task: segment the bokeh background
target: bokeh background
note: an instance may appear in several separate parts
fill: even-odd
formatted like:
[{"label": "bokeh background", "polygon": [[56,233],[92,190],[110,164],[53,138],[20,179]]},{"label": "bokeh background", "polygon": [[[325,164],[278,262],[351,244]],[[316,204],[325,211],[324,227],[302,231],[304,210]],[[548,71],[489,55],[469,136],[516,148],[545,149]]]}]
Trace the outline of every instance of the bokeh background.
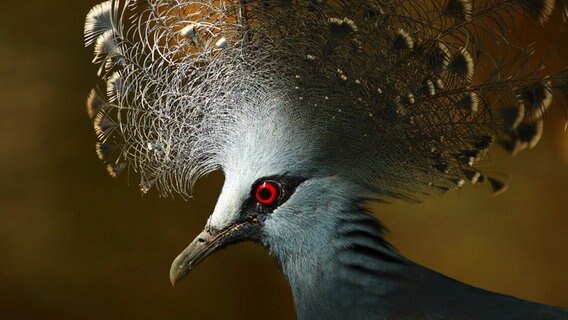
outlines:
[{"label": "bokeh background", "polygon": [[[95,81],[96,67],[90,64],[92,50],[83,48],[82,35],[84,16],[97,1],[58,0],[42,1],[3,0],[0,12],[0,319],[292,319],[294,314],[290,290],[273,260],[257,245],[243,244],[215,254],[176,287],[171,287],[168,278],[170,262],[197,234],[211,211],[222,184],[222,175],[214,174],[198,183],[193,201],[158,198],[154,193],[143,197],[137,190],[136,178],[115,180],[109,178],[94,152],[95,138],[84,108],[85,98]],[[537,148],[511,159],[503,153],[492,153],[491,158],[495,171],[508,173],[511,186],[505,194],[493,198],[486,189],[471,187],[419,205],[380,205],[373,209],[391,230],[389,238],[405,255],[422,264],[470,284],[544,303],[568,306],[568,133],[564,133],[565,114],[557,107],[547,118],[546,133]],[[534,41],[551,70],[561,70],[568,62],[567,33],[557,14],[544,30],[525,20],[517,21],[514,30],[519,40],[527,44]]]}]

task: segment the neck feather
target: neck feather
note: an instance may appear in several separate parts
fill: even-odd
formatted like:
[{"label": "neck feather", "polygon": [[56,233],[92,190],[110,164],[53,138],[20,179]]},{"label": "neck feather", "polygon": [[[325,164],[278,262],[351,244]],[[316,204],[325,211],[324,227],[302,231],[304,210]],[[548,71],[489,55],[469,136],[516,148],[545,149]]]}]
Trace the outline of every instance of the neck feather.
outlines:
[{"label": "neck feather", "polygon": [[[526,315],[539,315],[538,319],[559,319],[566,315],[566,310],[544,306],[489,292],[460,283],[414,263],[399,255],[383,237],[384,228],[379,221],[366,211],[357,207],[338,215],[335,221],[326,232],[321,232],[315,237],[308,237],[306,241],[296,241],[295,250],[274,251],[271,247],[271,254],[276,257],[291,286],[297,313],[299,319],[426,319],[425,315],[435,314],[441,317],[452,319],[474,319],[469,316],[476,314],[475,319],[508,319],[535,318]],[[310,244],[310,239],[323,239],[326,245]]]},{"label": "neck feather", "polygon": [[[397,253],[383,237],[384,228],[379,221],[368,212],[358,207],[336,215],[334,222],[325,226],[328,230],[320,230],[318,241],[324,238],[325,245],[301,242],[292,250],[285,250],[285,252],[273,252],[290,283],[299,319],[335,319],[353,310],[353,308],[364,309],[365,304],[372,305],[375,317],[380,310],[377,303],[382,295],[387,295],[400,283],[402,271],[411,264]],[[304,248],[310,248],[308,253]],[[310,241],[309,237],[304,241]]]}]

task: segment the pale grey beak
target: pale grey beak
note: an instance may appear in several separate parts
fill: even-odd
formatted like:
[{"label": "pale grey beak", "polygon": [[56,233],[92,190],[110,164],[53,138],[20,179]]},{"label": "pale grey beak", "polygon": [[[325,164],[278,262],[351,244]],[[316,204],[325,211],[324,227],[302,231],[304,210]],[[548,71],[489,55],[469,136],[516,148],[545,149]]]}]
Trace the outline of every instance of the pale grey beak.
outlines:
[{"label": "pale grey beak", "polygon": [[189,244],[189,246],[180,253],[173,262],[170,269],[170,280],[173,286],[178,281],[185,277],[191,270],[219,247],[219,242],[215,236],[208,231],[204,230]]},{"label": "pale grey beak", "polygon": [[255,217],[250,217],[240,222],[235,224],[230,227],[220,231],[207,229],[203,230],[189,245],[189,246],[180,253],[173,262],[170,269],[170,280],[173,286],[188,274],[196,266],[212,253],[231,244],[246,240],[254,240],[255,228],[259,222]]}]

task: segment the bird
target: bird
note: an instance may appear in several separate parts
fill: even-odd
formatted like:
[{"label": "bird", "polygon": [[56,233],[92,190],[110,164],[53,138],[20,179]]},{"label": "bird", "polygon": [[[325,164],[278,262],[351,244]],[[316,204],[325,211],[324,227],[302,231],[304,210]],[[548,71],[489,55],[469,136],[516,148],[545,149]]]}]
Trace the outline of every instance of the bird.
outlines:
[{"label": "bird", "polygon": [[513,155],[536,146],[543,134],[543,119],[551,105],[565,106],[568,90],[568,70],[551,75],[534,55],[535,48],[519,45],[511,35],[511,26],[516,19],[532,20],[536,28],[545,24],[554,11],[568,17],[568,1],[562,0],[359,0],[107,0],[93,7],[86,17],[84,36],[86,46],[94,46],[94,58],[102,88],[93,88],[86,101],[97,139],[96,152],[113,178],[125,173],[139,178],[140,192],[190,199],[195,181],[211,172],[221,171],[226,178],[216,205],[203,230],[173,262],[169,276],[174,285],[206,258],[222,248],[244,241],[259,243],[275,259],[291,287],[297,319],[568,319],[567,308],[543,305],[480,289],[450,278],[407,259],[384,238],[385,227],[368,208],[368,203],[421,202],[426,198],[459,189],[466,184],[485,186],[496,194],[506,191],[507,184],[484,168],[488,149],[501,148]]}]

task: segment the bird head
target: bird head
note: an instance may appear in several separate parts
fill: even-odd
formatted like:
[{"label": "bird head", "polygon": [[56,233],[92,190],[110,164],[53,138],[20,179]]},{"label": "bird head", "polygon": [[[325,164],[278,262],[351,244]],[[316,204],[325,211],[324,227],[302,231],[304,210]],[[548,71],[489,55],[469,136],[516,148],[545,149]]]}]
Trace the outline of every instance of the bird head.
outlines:
[{"label": "bird head", "polygon": [[336,219],[333,214],[346,208],[362,189],[334,172],[313,156],[322,145],[316,136],[307,139],[310,130],[291,130],[291,125],[298,129],[297,119],[282,114],[283,102],[277,99],[264,99],[262,111],[257,111],[264,116],[252,118],[243,117],[230,139],[231,143],[224,154],[223,169],[225,181],[216,205],[203,230],[175,260],[170,268],[170,281],[174,284],[189,273],[193,268],[214,252],[229,245],[244,241],[252,241],[263,245],[277,258],[288,259],[319,247],[325,247],[324,242],[332,237]]}]

